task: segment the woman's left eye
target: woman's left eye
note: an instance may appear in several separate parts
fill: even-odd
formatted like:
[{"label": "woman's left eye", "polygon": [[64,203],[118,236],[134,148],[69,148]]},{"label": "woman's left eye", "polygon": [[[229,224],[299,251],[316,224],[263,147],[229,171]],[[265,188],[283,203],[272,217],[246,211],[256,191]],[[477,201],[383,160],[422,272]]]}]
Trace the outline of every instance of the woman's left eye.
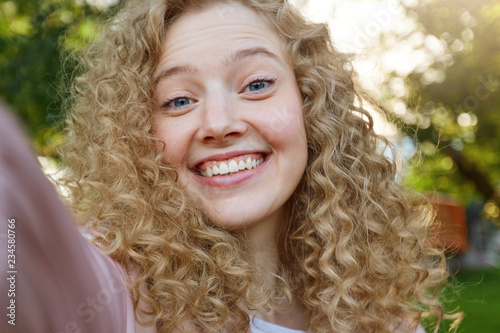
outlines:
[{"label": "woman's left eye", "polygon": [[245,89],[245,92],[258,92],[267,88],[275,82],[275,79],[257,79],[249,84]]}]

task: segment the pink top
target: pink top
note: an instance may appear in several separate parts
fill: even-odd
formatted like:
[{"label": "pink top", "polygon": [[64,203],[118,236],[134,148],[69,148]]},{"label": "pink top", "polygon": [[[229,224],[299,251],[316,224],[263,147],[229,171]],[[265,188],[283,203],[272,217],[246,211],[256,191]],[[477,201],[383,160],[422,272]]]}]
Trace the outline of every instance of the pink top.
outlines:
[{"label": "pink top", "polygon": [[[71,216],[59,199],[52,186],[41,171],[23,135],[0,105],[0,276],[0,332],[87,333],[149,333],[156,332],[155,327],[144,328],[136,325],[131,298],[126,287],[126,277],[121,266],[102,254],[83,237],[75,226]],[[6,253],[8,243],[10,247]]]},{"label": "pink top", "polygon": [[[0,318],[0,332],[87,333],[155,333],[156,327],[142,327],[135,322],[133,305],[127,287],[128,278],[122,267],[100,252],[83,237],[73,223],[72,218],[59,199],[52,186],[41,171],[21,132],[0,105],[0,308],[2,312]],[[296,332],[271,324],[260,321],[257,327],[253,326],[251,331],[258,332],[270,331],[277,332]]]}]

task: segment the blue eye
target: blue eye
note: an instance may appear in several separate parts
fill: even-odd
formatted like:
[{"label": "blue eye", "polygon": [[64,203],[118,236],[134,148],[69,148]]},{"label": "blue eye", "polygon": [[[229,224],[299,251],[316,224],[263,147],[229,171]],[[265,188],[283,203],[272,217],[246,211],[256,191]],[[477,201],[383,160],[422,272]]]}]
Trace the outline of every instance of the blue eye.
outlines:
[{"label": "blue eye", "polygon": [[248,87],[249,91],[256,91],[264,89],[266,86],[267,82],[259,81],[260,82],[255,82],[251,83]]},{"label": "blue eye", "polygon": [[173,108],[171,109],[181,108],[193,103],[195,102],[191,99],[186,97],[177,97],[167,100],[162,106],[162,108]]},{"label": "blue eye", "polygon": [[267,78],[259,78],[249,84],[245,89],[245,91],[252,92],[258,92],[266,89],[272,84],[275,82],[275,79],[271,79],[266,77]]}]

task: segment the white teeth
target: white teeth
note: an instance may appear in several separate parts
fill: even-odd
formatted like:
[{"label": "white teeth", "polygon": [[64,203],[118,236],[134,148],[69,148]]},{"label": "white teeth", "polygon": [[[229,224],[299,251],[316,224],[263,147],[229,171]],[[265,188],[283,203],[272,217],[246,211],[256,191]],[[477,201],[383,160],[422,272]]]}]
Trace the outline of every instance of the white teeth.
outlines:
[{"label": "white teeth", "polygon": [[220,175],[224,175],[229,173],[229,169],[227,163],[223,162],[221,162],[219,166],[219,173]]},{"label": "white teeth", "polygon": [[228,165],[229,172],[234,173],[240,170],[239,169],[237,162],[234,160],[230,160],[229,163],[229,167]]},{"label": "white teeth", "polygon": [[232,159],[227,162],[222,162],[218,165],[213,165],[212,167],[208,167],[204,172],[201,172],[201,175],[205,177],[212,177],[216,175],[225,175],[231,173],[235,173],[244,170],[250,170],[260,165],[264,162],[264,158],[257,159],[252,159],[249,157],[245,160],[241,160],[237,163],[236,160]]},{"label": "white teeth", "polygon": [[251,159],[252,158],[248,157],[245,164],[246,169],[250,170],[252,168],[252,164]]}]

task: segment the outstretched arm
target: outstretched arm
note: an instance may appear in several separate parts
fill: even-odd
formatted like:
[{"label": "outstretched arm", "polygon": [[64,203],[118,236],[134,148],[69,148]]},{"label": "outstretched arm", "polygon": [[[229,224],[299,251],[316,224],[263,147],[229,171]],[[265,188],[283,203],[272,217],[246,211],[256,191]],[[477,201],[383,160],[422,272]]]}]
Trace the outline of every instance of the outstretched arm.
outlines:
[{"label": "outstretched arm", "polygon": [[17,125],[6,111],[4,106],[0,105],[0,309],[0,332],[23,332],[72,333],[99,332],[114,333],[135,332],[132,304],[119,267],[106,256],[101,254],[81,236],[73,223],[72,217],[62,204],[52,186],[40,170],[36,161]]}]

